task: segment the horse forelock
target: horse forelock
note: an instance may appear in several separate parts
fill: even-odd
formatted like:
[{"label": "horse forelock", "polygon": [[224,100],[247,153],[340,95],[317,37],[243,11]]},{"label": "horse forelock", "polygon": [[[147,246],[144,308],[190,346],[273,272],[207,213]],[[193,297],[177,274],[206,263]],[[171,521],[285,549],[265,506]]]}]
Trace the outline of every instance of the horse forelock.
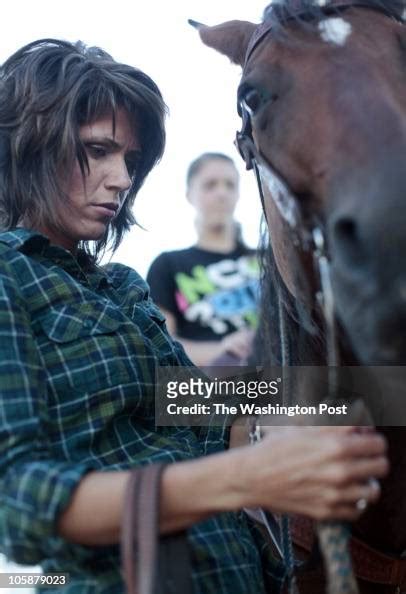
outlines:
[{"label": "horse forelock", "polygon": [[[316,23],[325,18],[327,12],[329,16],[338,16],[342,11],[342,5],[347,3],[342,0],[275,0],[264,9],[263,16],[263,21],[272,24],[273,35],[284,34],[287,25],[293,23],[304,28],[308,28],[311,24]],[[363,7],[381,11],[399,20],[405,20],[406,14],[406,0],[362,0],[361,2],[353,1],[354,7],[362,5]]]}]

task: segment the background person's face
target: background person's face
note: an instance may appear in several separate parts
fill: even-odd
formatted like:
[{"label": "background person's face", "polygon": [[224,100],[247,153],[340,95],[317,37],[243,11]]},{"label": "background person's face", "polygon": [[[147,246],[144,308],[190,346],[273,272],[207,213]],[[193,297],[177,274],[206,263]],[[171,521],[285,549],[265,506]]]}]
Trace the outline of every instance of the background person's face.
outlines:
[{"label": "background person's face", "polygon": [[117,214],[122,205],[122,193],[130,187],[133,166],[136,162],[139,154],[139,144],[134,135],[127,113],[123,110],[118,110],[116,114],[114,134],[112,115],[107,115],[81,127],[79,133],[85,148],[89,165],[89,171],[83,179],[78,162],[76,162],[67,186],[66,191],[69,201],[58,209],[60,229],[40,229],[52,242],[74,252],[80,240],[97,240],[103,236],[108,226]]},{"label": "background person's face", "polygon": [[195,207],[199,221],[205,225],[223,225],[229,223],[232,219],[239,196],[239,177],[236,168],[230,163],[221,159],[211,159],[203,164],[198,171],[192,178],[188,189],[187,196],[191,204]]}]

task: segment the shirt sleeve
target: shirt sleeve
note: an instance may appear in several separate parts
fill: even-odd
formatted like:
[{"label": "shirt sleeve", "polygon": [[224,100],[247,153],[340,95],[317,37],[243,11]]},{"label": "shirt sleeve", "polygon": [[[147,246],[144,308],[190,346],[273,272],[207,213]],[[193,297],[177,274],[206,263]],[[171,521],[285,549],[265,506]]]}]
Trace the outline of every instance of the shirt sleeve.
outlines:
[{"label": "shirt sleeve", "polygon": [[170,260],[168,253],[164,252],[153,261],[147,274],[147,282],[150,288],[150,293],[153,300],[158,306],[163,308],[176,316],[178,315],[178,310],[175,296],[176,290],[176,286]]},{"label": "shirt sleeve", "polygon": [[91,469],[87,465],[74,465],[52,458],[46,439],[47,432],[46,392],[44,371],[32,332],[30,317],[16,281],[9,273],[3,260],[0,264],[0,551],[18,563],[37,564],[67,544],[57,533],[57,519],[68,504],[74,490],[85,473]]}]

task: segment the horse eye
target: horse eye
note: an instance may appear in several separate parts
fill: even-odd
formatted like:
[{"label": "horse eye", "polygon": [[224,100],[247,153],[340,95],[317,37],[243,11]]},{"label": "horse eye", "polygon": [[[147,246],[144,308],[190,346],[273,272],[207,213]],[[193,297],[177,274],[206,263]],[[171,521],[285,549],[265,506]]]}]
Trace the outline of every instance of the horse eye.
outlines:
[{"label": "horse eye", "polygon": [[261,104],[261,97],[258,91],[254,89],[249,89],[244,95],[241,102],[250,115],[253,115],[257,111]]}]

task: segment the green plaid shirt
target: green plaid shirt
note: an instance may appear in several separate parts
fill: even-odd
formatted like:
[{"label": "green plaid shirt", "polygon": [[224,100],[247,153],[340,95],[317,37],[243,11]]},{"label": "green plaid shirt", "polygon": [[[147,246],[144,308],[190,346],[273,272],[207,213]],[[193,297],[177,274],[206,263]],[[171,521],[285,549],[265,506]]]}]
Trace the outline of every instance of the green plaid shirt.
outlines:
[{"label": "green plaid shirt", "polygon": [[[23,229],[0,233],[0,550],[18,563],[41,564],[45,572],[58,571],[70,573],[70,585],[54,589],[60,594],[122,594],[124,587],[121,577],[118,546],[89,547],[67,543],[56,532],[57,518],[66,507],[75,488],[86,473],[93,470],[120,470],[157,461],[173,462],[198,457],[225,448],[225,435],[218,429],[154,428],[154,378],[157,365],[191,365],[180,345],[172,341],[166,330],[163,316],[149,298],[147,284],[131,269],[116,263],[97,269],[80,253],[76,259],[64,249],[54,246],[43,236]],[[260,594],[264,589],[259,549],[254,542],[252,531],[243,514],[221,514],[189,529],[196,594]]]}]

